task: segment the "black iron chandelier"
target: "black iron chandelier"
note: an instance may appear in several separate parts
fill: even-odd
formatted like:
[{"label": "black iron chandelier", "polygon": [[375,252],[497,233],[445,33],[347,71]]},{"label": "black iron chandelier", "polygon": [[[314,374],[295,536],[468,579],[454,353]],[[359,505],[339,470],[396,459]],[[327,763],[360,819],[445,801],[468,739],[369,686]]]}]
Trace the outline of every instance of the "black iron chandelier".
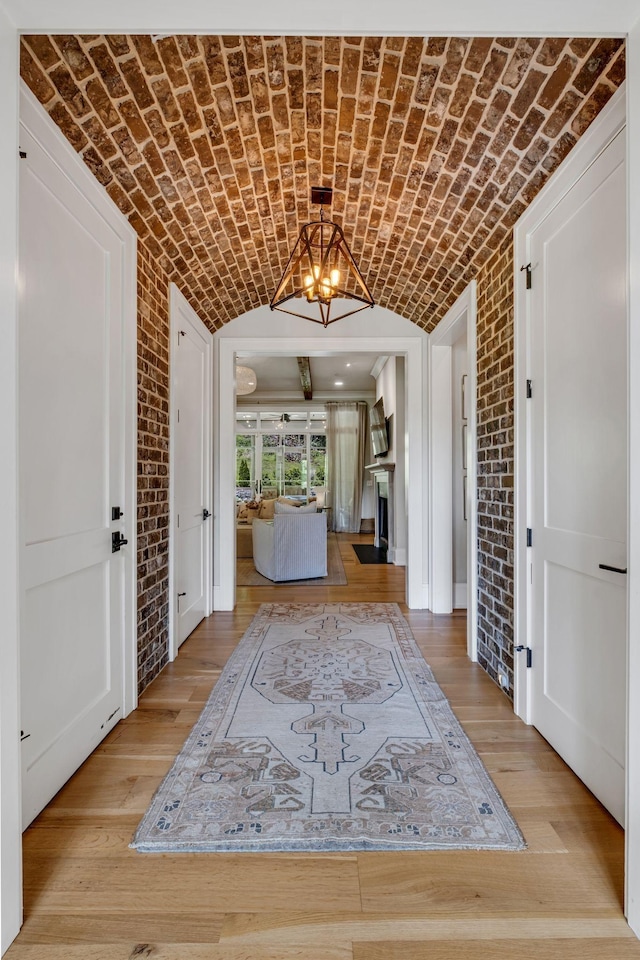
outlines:
[{"label": "black iron chandelier", "polygon": [[[325,328],[330,324],[374,305],[374,300],[362,276],[339,225],[324,217],[323,205],[332,203],[332,187],[311,187],[311,203],[320,204],[320,218],[303,225],[286,267],[270,303],[270,308],[322,324]],[[306,304],[318,306],[309,308]]]}]

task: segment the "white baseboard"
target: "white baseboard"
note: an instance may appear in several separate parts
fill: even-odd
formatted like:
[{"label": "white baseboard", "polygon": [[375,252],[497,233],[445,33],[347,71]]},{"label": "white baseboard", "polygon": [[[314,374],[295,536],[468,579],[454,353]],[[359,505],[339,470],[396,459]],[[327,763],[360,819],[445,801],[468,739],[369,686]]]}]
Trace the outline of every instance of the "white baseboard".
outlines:
[{"label": "white baseboard", "polygon": [[407,596],[407,605],[409,609],[430,610],[430,587],[428,583],[423,583],[419,585],[418,589],[412,592],[408,591]]},{"label": "white baseboard", "polygon": [[233,611],[235,607],[234,597],[233,593],[229,593],[228,588],[214,585],[213,588],[213,611]]},{"label": "white baseboard", "polygon": [[464,583],[453,583],[453,605],[454,609],[467,609],[467,592],[468,586],[466,582]]},{"label": "white baseboard", "polygon": [[406,566],[407,560],[407,553],[406,548],[395,548],[393,551],[393,555],[392,562],[396,565],[402,566]]}]

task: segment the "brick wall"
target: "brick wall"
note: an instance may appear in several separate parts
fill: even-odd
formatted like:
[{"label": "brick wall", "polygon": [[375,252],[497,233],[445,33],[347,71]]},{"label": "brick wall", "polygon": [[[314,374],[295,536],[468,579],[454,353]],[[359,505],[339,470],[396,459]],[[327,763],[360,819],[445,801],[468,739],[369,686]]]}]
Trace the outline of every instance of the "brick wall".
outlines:
[{"label": "brick wall", "polygon": [[509,689],[513,690],[513,609],[514,587],[513,571],[514,551],[513,503],[514,485],[514,373],[513,242],[510,234],[478,274],[477,348],[478,354],[477,440],[478,448],[478,660],[494,680],[498,681],[498,672],[504,672],[509,679]]},{"label": "brick wall", "polygon": [[138,636],[138,687],[141,692],[168,661],[168,569],[169,547],[169,331],[168,278],[144,244],[139,240],[138,245],[138,507],[137,527],[138,539],[138,587],[137,610]]}]

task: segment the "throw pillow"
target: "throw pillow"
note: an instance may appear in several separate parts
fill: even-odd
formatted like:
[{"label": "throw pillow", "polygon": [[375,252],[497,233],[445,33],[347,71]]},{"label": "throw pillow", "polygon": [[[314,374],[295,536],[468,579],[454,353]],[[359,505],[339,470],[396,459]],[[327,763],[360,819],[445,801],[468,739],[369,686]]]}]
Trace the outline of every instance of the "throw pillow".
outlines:
[{"label": "throw pillow", "polygon": [[300,508],[294,505],[285,502],[277,501],[274,505],[274,510],[275,514],[298,514]]},{"label": "throw pillow", "polygon": [[256,507],[247,506],[247,523],[252,524],[254,519],[259,516],[259,506],[254,506]]},{"label": "throw pillow", "polygon": [[300,506],[302,501],[282,496],[277,498],[279,503],[288,505],[296,508],[296,510]]},{"label": "throw pillow", "polygon": [[303,514],[314,513],[316,512],[316,508],[315,504],[311,504],[300,506],[295,506],[288,503],[277,501],[274,508],[276,514],[281,514],[285,513],[290,514]]},{"label": "throw pillow", "polygon": [[260,501],[258,515],[259,519],[268,520],[272,520],[274,515],[274,508],[276,504],[276,499],[264,499]]}]

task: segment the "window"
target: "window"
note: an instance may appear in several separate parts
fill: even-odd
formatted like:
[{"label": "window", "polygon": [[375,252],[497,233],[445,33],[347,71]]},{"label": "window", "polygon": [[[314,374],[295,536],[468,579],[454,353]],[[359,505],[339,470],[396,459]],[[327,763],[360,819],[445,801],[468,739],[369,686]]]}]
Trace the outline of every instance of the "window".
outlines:
[{"label": "window", "polygon": [[277,413],[272,412],[238,413],[236,417],[236,496],[247,501],[259,493],[266,498],[279,496],[310,497],[317,487],[324,486],[327,466],[326,427],[326,415],[324,411]]}]

